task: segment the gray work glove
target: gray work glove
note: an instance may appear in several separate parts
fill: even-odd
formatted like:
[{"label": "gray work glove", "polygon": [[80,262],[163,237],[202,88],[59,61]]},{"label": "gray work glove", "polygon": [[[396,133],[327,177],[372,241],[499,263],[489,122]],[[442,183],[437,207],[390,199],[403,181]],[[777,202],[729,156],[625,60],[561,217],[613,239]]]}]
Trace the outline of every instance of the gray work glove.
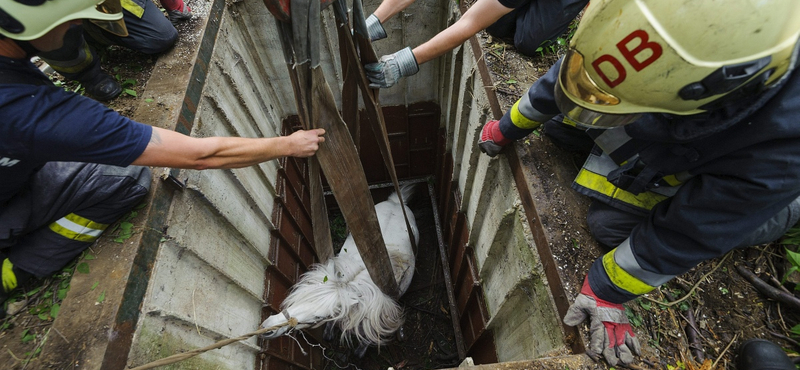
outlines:
[{"label": "gray work glove", "polygon": [[627,365],[632,364],[634,360],[633,354],[640,355],[640,345],[627,318],[623,305],[608,302],[597,297],[590,287],[587,277],[584,281],[580,294],[569,308],[563,320],[564,323],[570,326],[575,326],[590,318],[590,344],[589,349],[596,354],[602,354],[610,366],[615,366],[619,363]]},{"label": "gray work glove", "polygon": [[402,77],[406,77],[417,73],[419,69],[416,59],[409,46],[395,53],[382,56],[378,62],[365,65],[365,71],[371,83],[370,88],[387,88],[393,86]]},{"label": "gray work glove", "polygon": [[387,36],[386,32],[379,19],[373,14],[366,19],[366,24],[369,35],[370,41],[374,41],[386,38]]}]

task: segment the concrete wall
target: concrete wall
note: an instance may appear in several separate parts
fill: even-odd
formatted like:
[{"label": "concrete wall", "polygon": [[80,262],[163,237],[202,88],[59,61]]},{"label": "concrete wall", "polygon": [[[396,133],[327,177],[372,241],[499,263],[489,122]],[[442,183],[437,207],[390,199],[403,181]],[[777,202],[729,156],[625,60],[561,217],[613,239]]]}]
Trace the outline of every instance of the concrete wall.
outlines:
[{"label": "concrete wall", "polygon": [[493,331],[498,360],[502,362],[537,358],[547,353],[564,350],[564,342],[560,323],[528,225],[511,170],[504,155],[492,158],[482,154],[476,146],[482,125],[492,118],[486,91],[481,80],[470,43],[466,43],[443,59],[442,68],[447,82],[442,90],[443,114],[447,130],[447,147],[451,150],[454,161],[454,179],[463,197],[460,207],[466,214],[470,234],[469,245],[473,248],[490,320],[487,327]]},{"label": "concrete wall", "polygon": [[[160,245],[127,364],[134,366],[255,330],[260,323],[265,270],[269,263],[267,259],[278,163],[274,161],[238,170],[180,171],[177,177],[186,182],[186,189],[176,193],[168,217],[166,234]],[[476,70],[476,63],[468,44],[421,68],[419,74],[381,92],[381,103],[386,106],[436,100],[442,108],[442,123],[446,128],[447,146],[455,160],[453,178],[464,200],[460,208],[466,213],[471,232],[470,244],[474,249],[500,361],[531,359],[563,346],[560,327],[545,283],[509,166],[503,156],[493,159],[481,154],[475,145],[483,123],[490,118],[487,96]],[[191,127],[191,136],[220,136],[267,137],[279,134],[281,121],[297,111],[274,20],[261,0],[228,1],[218,24],[206,25],[219,28]],[[455,1],[419,0],[411,8],[384,25],[390,37],[375,44],[379,56],[424,42],[458,16]],[[258,351],[254,337],[181,363],[175,368],[253,369]],[[326,10],[321,64],[337,99],[342,81],[331,11]],[[367,15],[375,9],[380,1],[365,2]]]}]

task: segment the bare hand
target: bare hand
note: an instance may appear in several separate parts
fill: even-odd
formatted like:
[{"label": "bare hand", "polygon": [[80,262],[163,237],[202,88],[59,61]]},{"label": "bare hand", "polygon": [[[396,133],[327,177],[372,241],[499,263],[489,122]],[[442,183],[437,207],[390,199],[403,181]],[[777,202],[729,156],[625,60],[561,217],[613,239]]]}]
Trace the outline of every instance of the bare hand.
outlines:
[{"label": "bare hand", "polygon": [[290,139],[289,156],[300,157],[308,157],[314,155],[319,148],[319,144],[325,141],[324,135],[326,130],[319,128],[318,129],[306,130],[299,130],[287,137]]}]

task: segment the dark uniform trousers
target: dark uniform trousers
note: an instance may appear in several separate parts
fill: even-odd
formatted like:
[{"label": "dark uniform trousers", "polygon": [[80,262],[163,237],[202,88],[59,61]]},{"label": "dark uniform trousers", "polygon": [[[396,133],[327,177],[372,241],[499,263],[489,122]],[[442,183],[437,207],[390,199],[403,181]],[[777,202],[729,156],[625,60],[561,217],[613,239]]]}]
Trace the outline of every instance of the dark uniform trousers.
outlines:
[{"label": "dark uniform trousers", "polygon": [[72,26],[68,31],[65,37],[63,46],[59,49],[47,52],[40,52],[39,55],[55,70],[69,79],[79,80],[87,73],[100,68],[99,61],[95,51],[86,41],[87,36],[94,42],[101,45],[120,45],[147,54],[155,54],[163,52],[172,47],[178,38],[178,32],[169,20],[151,0],[123,0],[123,17],[129,36],[122,37],[109,33],[88,20],[84,20],[83,24]]},{"label": "dark uniform trousers", "polygon": [[513,42],[515,48],[524,55],[533,56],[537,54],[536,50],[540,47],[543,42],[555,40],[567,30],[570,24],[590,1],[588,0],[531,0],[526,4],[519,7],[502,17],[496,22],[490,26],[486,30],[491,36]]},{"label": "dark uniform trousers", "polygon": [[107,227],[128,212],[143,199],[149,189],[151,179],[149,168],[137,166],[121,167],[106,165],[71,162],[49,162],[32,177],[25,188],[0,209],[0,249],[15,266],[40,278],[50,275],[63,267],[93,243]]},{"label": "dark uniform trousers", "polygon": [[[596,240],[610,249],[618,246],[630,236],[634,227],[646,220],[646,216],[639,215],[616,208],[597,200],[592,200],[587,215],[587,223],[590,231]],[[746,237],[736,248],[753,246],[768,243],[776,240],[782,236],[800,220],[800,198],[798,198]],[[594,144],[590,137],[582,130],[562,123],[563,116],[559,115],[544,124],[544,133],[558,146],[566,150],[583,152],[588,153]]]}]

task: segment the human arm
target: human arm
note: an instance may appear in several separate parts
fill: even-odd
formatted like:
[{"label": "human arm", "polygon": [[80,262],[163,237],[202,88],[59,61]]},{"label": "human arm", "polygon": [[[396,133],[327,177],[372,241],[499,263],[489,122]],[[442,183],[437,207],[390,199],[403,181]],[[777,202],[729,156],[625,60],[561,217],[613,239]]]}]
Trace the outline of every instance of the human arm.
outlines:
[{"label": "human arm", "polygon": [[236,168],[249,166],[285,156],[306,157],[313,155],[324,140],[324,129],[302,130],[286,136],[263,138],[219,137],[197,138],[188,136],[169,130],[154,127],[150,141],[144,151],[132,164],[139,165],[197,169],[224,168]]},{"label": "human arm", "polygon": [[480,31],[493,24],[503,16],[513,10],[503,5],[497,0],[478,0],[453,24],[438,34],[428,41],[418,46],[412,50],[417,60],[418,64],[423,64],[444,54],[462,44]]},{"label": "human arm", "polygon": [[379,6],[373,13],[382,24],[415,2],[417,0],[383,0]]},{"label": "human arm", "polygon": [[500,153],[505,145],[522,138],[526,136],[542,124],[558,114],[559,110],[555,102],[554,89],[558,76],[561,64],[561,58],[552,66],[548,72],[536,81],[528,90],[504,115],[500,120],[491,120],[485,124],[478,140],[478,145],[482,152],[492,157]]},{"label": "human arm", "polygon": [[460,45],[481,30],[496,22],[501,17],[514,9],[506,7],[496,0],[479,0],[470,7],[458,21],[423,44],[413,49],[405,48],[395,53],[381,57],[378,63],[367,64],[365,68],[373,88],[385,88],[393,86],[399,79],[417,73],[420,65],[442,55]]},{"label": "human arm", "polygon": [[382,24],[398,13],[414,3],[415,0],[384,0],[372,15],[370,15],[366,20],[366,24],[370,40],[373,41],[379,40],[387,37],[387,34]]},{"label": "human arm", "polygon": [[[674,196],[658,203],[644,220],[634,227],[628,239],[593,263],[588,274],[587,282],[563,321],[569,325],[576,325],[591,315],[592,351],[603,354],[612,366],[617,361],[625,362],[623,355],[632,360],[631,351],[624,351],[624,346],[629,347],[626,334],[630,332],[622,304],[650,291],[692,268],[702,261],[721,256],[734,248],[767,243],[781,236],[797,219],[797,198],[800,194],[800,182],[797,175],[798,160],[794,158],[798,153],[792,140],[766,141],[756,145],[750,139],[764,133],[778,137],[786,135],[749,120],[735,129],[738,133],[725,134],[681,146],[666,145],[679,158],[687,155],[699,164],[693,170],[693,177],[686,181]],[[644,152],[645,162],[654,164],[655,156],[665,156],[665,150]],[[723,152],[735,150],[715,160],[710,160],[715,152],[708,143],[715,143]],[[702,155],[693,154],[693,150],[701,150]],[[598,319],[603,326],[596,325]]]}]

